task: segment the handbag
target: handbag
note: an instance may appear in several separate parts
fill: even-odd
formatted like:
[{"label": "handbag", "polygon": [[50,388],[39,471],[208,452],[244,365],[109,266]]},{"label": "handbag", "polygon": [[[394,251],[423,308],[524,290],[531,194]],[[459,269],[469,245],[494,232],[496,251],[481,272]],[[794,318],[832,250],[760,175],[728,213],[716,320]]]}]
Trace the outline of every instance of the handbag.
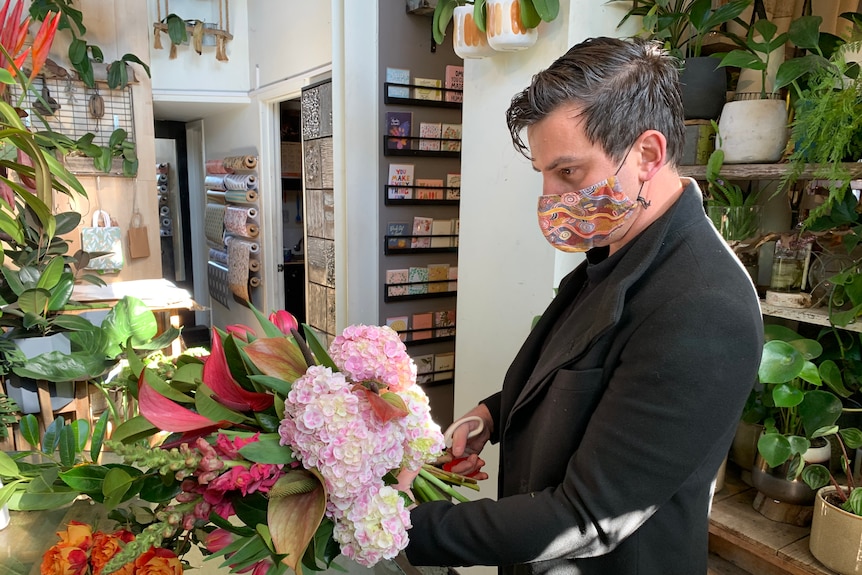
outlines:
[{"label": "handbag", "polygon": [[82,228],[82,249],[89,253],[100,253],[100,256],[91,258],[86,267],[91,270],[116,271],[122,269],[124,262],[120,228],[113,224],[109,215],[105,210],[96,210],[93,214],[92,227]]},{"label": "handbag", "polygon": [[133,215],[128,232],[128,241],[129,255],[130,259],[148,258],[150,254],[148,239],[148,231],[146,226],[142,225],[142,217],[139,211],[136,210]]}]

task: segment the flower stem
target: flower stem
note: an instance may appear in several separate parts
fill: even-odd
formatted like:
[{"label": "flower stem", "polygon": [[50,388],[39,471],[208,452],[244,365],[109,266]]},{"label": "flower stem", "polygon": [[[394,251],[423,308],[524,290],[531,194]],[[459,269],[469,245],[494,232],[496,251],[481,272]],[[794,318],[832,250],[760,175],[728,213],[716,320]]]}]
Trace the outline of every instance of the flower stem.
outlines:
[{"label": "flower stem", "polygon": [[456,499],[461,502],[469,502],[468,498],[454,490],[450,486],[439,479],[429,472],[423,467],[420,471],[417,479],[421,478],[427,481],[432,485],[444,493]]}]

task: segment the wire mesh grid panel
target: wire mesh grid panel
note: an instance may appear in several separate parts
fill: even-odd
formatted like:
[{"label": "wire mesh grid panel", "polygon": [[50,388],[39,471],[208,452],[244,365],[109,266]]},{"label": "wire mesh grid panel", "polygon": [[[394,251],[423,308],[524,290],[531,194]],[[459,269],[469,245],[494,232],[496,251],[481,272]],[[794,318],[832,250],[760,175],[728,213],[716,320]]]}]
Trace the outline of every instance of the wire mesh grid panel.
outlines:
[{"label": "wire mesh grid panel", "polygon": [[76,140],[88,133],[96,135],[92,143],[99,145],[107,145],[112,132],[119,128],[125,130],[129,141],[135,142],[132,93],[130,85],[118,90],[98,88],[90,88],[81,82],[68,78],[36,78],[22,100],[20,87],[12,84],[12,101],[31,114],[30,124],[36,130],[46,129],[46,124],[51,129]]}]

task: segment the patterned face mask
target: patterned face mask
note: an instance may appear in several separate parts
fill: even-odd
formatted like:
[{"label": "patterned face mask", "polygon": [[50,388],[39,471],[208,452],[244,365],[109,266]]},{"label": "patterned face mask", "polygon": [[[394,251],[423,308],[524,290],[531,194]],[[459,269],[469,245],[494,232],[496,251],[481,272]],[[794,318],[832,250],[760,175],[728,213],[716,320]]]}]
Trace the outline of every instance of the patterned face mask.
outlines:
[{"label": "patterned face mask", "polygon": [[609,244],[609,240],[634,214],[637,203],[623,193],[616,177],[613,176],[588,188],[560,195],[540,195],[538,202],[538,216],[540,228],[547,241],[556,249],[566,252],[584,252],[596,246],[605,246]]}]

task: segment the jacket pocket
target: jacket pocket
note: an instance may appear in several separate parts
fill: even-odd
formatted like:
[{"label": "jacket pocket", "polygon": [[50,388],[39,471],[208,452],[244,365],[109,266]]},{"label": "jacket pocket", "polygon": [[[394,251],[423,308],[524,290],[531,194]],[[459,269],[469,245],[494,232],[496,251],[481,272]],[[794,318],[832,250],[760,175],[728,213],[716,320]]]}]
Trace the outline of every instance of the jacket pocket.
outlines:
[{"label": "jacket pocket", "polygon": [[594,368],[583,370],[570,370],[562,369],[557,372],[550,384],[550,389],[555,389],[573,391],[581,391],[587,393],[598,389],[602,387],[602,380],[603,368]]}]

